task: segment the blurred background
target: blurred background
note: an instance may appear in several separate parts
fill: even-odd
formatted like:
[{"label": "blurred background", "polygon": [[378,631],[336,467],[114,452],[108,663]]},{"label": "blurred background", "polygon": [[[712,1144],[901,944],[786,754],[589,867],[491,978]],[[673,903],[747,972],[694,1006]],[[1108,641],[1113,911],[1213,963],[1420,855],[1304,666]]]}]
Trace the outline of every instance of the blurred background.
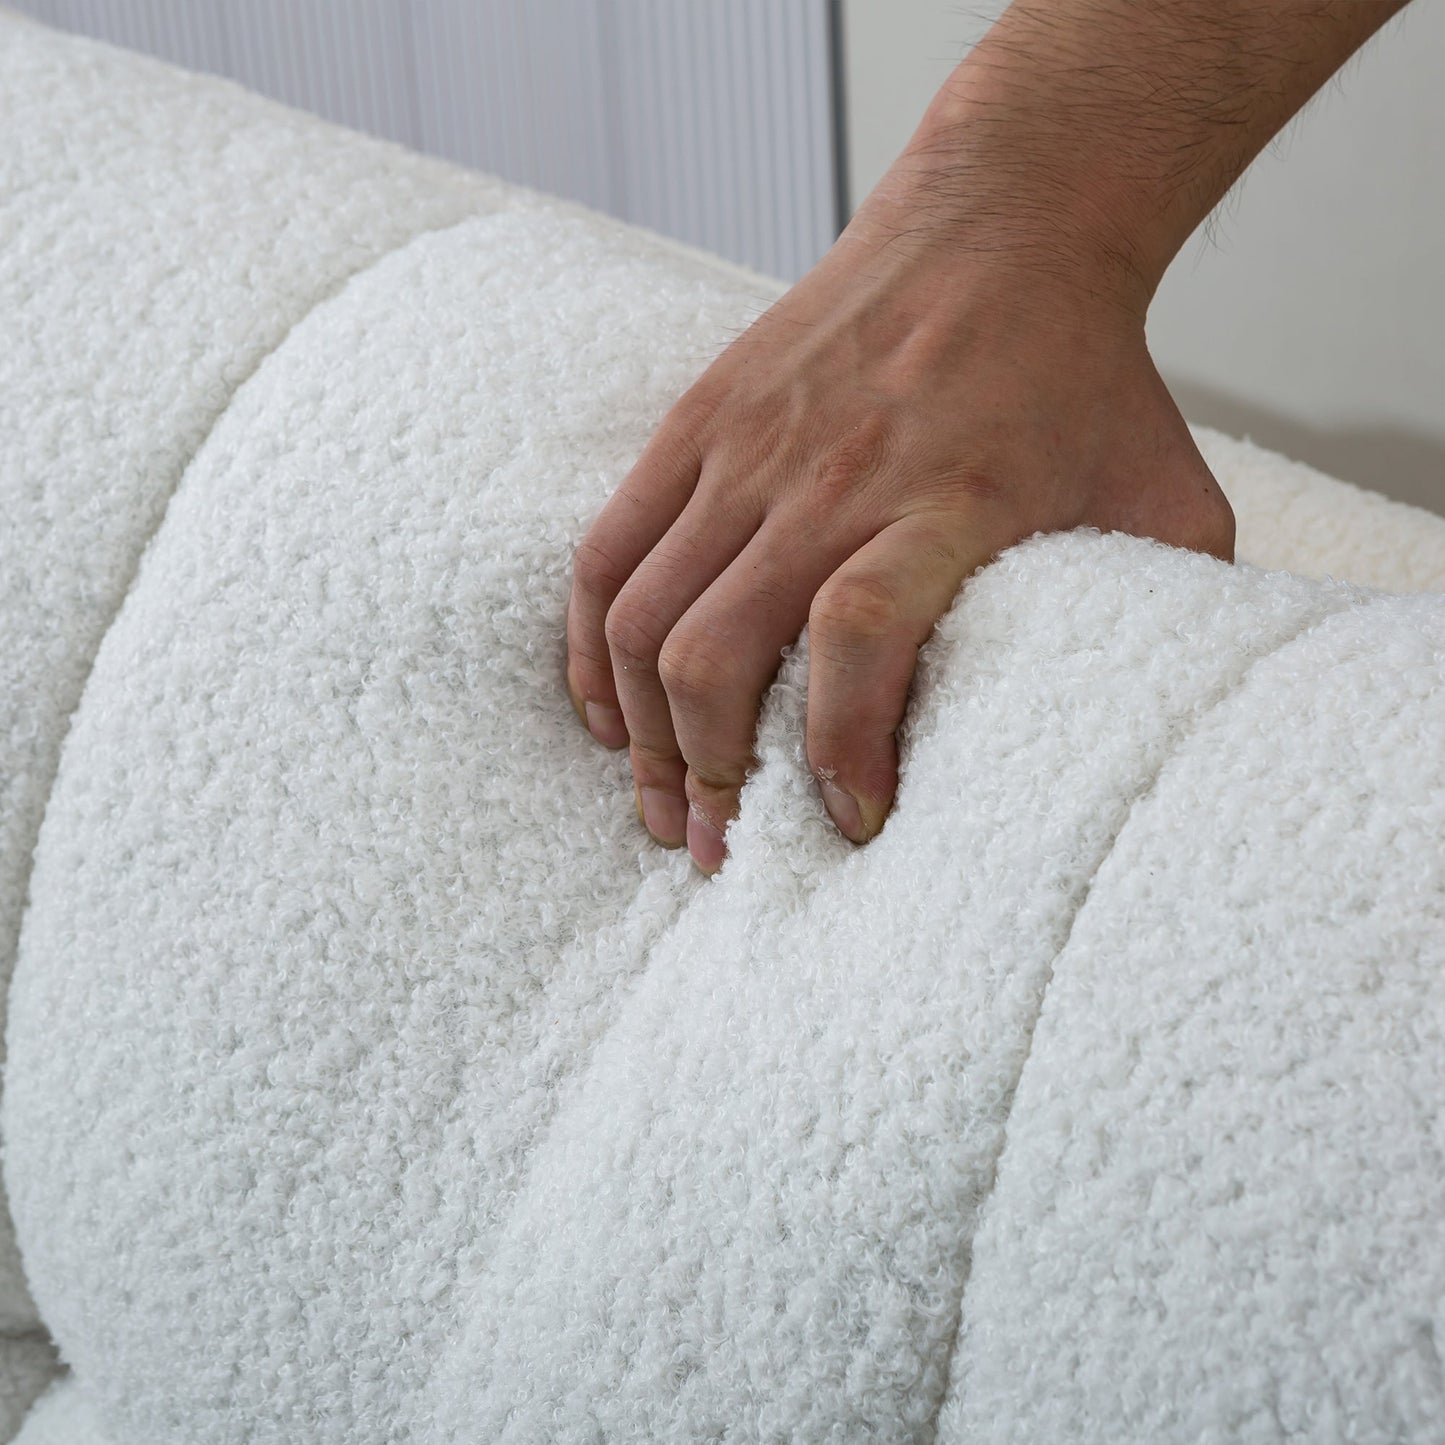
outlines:
[{"label": "blurred background", "polygon": [[[1002,2],[965,6],[937,0],[8,0],[41,20],[218,74],[339,122],[582,202],[792,281],[819,258],[907,140],[942,80],[1004,7]],[[1445,45],[1445,6],[1414,0],[1291,124],[1178,256],[1156,299],[1148,328],[1154,356],[1186,416],[1445,514],[1445,89],[1436,80]]]}]

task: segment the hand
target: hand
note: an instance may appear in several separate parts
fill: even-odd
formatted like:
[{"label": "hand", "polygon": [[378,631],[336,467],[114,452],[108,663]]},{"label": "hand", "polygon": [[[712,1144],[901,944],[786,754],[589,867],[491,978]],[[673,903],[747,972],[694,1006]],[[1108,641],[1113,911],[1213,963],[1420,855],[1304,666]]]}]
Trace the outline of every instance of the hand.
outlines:
[{"label": "hand", "polygon": [[954,257],[912,243],[883,198],[864,208],[825,259],[721,355],[675,405],[577,549],[568,615],[568,684],[579,713],[606,746],[629,745],[640,816],[659,843],[687,846],[704,871],[716,871],[752,753],[760,702],[780,663],[780,650],[810,629],[806,751],[832,819],[855,842],[880,830],[897,786],[895,731],[904,715],[917,652],[967,576],[1005,547],[1036,532],[1088,526],[1149,536],[1232,559],[1234,517],[1146,352],[1142,312],[1109,293],[975,256]]},{"label": "hand", "polygon": [[759,703],[787,643],[809,626],[807,754],[833,819],[857,842],[881,829],[897,785],[896,740],[920,646],[967,576],[1001,549],[1037,531],[1089,526],[1144,535],[1232,560],[1235,519],[1149,358],[1143,332],[1148,304],[1172,256],[1272,135],[1406,0],[1259,5],[1258,0],[1180,0],[1165,7],[1132,0],[1015,0],[933,99],[915,136],[821,263],[711,365],[672,410],[577,549],[568,615],[568,685],[577,709],[605,745],[630,746],[639,813],[661,843],[688,846],[702,868],[716,870],[751,755]]}]

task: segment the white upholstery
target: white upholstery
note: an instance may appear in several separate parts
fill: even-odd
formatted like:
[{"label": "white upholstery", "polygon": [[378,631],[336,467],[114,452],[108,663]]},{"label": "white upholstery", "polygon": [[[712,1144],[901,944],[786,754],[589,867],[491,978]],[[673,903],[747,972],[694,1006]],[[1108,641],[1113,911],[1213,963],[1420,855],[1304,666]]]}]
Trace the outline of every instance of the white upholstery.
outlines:
[{"label": "white upholstery", "polygon": [[10,974],[0,1145],[18,1252],[0,1227],[0,1439],[27,1445],[645,1440],[1436,1441],[1445,1429],[1438,1331],[1445,1327],[1445,989],[1445,522],[1210,432],[1198,439],[1240,515],[1240,565],[1093,531],[1029,539],[967,582],[921,658],[895,811],[879,839],[857,850],[829,824],[802,756],[806,635],[782,662],[724,870],[710,881],[649,840],[634,815],[627,763],[581,731],[561,682],[570,552],[676,395],[782,286],[569,206],[333,129],[216,82],[0,19],[0,667],[0,986]]}]

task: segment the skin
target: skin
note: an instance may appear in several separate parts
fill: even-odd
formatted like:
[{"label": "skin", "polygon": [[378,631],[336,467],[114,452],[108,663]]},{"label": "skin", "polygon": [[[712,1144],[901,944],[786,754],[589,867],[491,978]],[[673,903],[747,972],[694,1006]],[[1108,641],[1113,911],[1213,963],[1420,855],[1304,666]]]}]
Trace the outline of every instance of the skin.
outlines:
[{"label": "skin", "polygon": [[1144,344],[1147,309],[1170,260],[1266,143],[1404,0],[1018,0],[950,76],[904,151],[820,263],[718,357],[677,402],[576,550],[568,612],[567,686],[578,714],[605,747],[629,747],[639,816],[660,844],[688,847],[700,869],[716,872],[748,769],[761,701],[788,644],[809,627],[807,754],[831,817],[858,844],[881,830],[897,788],[897,742],[919,649],[970,573],[1034,532],[1090,527],[1145,536],[1233,561],[1235,520]]}]

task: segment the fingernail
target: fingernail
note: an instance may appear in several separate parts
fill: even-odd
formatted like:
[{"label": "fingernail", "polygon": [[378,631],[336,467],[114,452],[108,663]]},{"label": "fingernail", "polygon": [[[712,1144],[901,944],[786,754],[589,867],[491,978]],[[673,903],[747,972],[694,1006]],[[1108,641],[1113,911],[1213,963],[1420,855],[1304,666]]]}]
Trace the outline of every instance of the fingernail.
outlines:
[{"label": "fingernail", "polygon": [[820,777],[819,782],[824,803],[830,815],[841,831],[854,842],[863,842],[863,828],[859,807],[852,795],[829,780]]},{"label": "fingernail", "polygon": [[660,789],[643,787],[641,791],[643,819],[645,826],[657,841],[668,847],[679,847],[686,841],[688,808],[685,798]]},{"label": "fingernail", "polygon": [[602,703],[586,702],[585,709],[588,728],[597,740],[610,748],[617,748],[627,745],[629,738],[623,715],[619,709]]},{"label": "fingernail", "polygon": [[707,817],[694,807],[687,811],[687,844],[693,859],[703,871],[709,874],[715,873],[721,866],[726,856],[724,836]]},{"label": "fingernail", "polygon": [[572,677],[570,665],[565,674],[567,691],[572,705],[580,721],[586,726],[584,705]]}]

